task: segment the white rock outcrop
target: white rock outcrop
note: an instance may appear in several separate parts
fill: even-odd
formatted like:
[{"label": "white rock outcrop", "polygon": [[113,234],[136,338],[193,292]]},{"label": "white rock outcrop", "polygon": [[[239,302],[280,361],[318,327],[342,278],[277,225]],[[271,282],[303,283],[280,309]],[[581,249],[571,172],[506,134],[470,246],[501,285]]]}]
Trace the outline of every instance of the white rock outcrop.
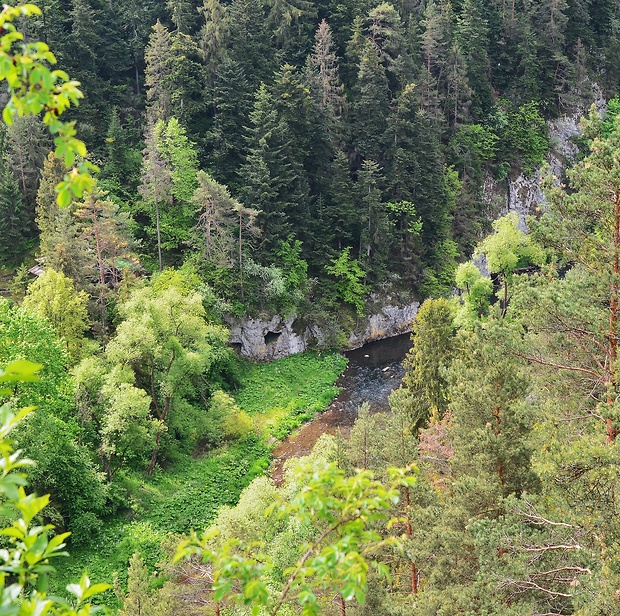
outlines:
[{"label": "white rock outcrop", "polygon": [[[244,318],[231,323],[230,343],[237,349],[242,356],[255,360],[270,360],[280,358],[312,348],[323,347],[326,337],[320,326],[312,323],[301,327],[295,316],[286,318],[276,315],[269,319]],[[361,348],[366,343],[410,332],[420,303],[415,301],[401,305],[392,305],[388,299],[388,303],[362,321],[347,340],[347,349]]]}]

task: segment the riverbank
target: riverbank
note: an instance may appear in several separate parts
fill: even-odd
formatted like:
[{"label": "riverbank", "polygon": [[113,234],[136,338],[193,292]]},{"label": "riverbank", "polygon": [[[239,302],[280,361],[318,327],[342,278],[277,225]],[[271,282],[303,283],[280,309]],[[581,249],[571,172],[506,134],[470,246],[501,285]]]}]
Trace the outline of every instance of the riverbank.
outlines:
[{"label": "riverbank", "polygon": [[272,451],[271,477],[278,486],[283,482],[285,462],[290,458],[308,455],[322,434],[335,434],[339,432],[346,438],[356,419],[359,407],[365,402],[369,403],[373,413],[389,410],[388,398],[391,391],[399,386],[404,375],[402,362],[411,345],[410,334],[404,334],[370,343],[361,348],[343,353],[348,361],[347,368],[335,384],[341,390],[326,409],[278,444]]}]

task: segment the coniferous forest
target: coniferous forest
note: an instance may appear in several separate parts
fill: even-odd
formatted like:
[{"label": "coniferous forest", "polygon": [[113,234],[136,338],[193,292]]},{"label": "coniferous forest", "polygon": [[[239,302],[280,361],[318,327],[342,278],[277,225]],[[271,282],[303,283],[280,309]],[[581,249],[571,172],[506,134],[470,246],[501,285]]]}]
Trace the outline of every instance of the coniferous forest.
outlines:
[{"label": "coniferous forest", "polygon": [[[57,0],[35,7],[5,7],[0,15],[0,79],[6,82],[0,131],[0,390],[0,614],[86,616],[100,610],[121,616],[337,616],[611,616],[620,613],[620,357],[620,4],[615,0],[401,0],[393,4],[351,0],[168,0]],[[389,397],[390,412],[375,413],[362,403],[351,431],[321,436],[309,455],[287,461],[281,482],[270,477],[273,447],[330,404],[347,361],[338,351],[375,306],[394,298],[420,301],[402,383]],[[253,363],[237,355],[229,344],[232,321],[277,315],[320,326],[325,334],[316,349],[268,363]],[[488,185],[507,191],[516,177],[539,178],[544,197],[526,220],[488,201]],[[562,117],[583,117],[569,156],[546,164],[555,141],[549,124]]]}]

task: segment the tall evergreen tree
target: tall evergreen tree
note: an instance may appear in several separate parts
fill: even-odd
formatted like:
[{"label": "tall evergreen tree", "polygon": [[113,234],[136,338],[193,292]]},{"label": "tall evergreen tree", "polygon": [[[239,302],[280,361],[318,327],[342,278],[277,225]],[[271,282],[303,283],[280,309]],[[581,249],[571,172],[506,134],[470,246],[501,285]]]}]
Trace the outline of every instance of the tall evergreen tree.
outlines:
[{"label": "tall evergreen tree", "polygon": [[233,189],[238,188],[240,181],[239,174],[245,155],[247,146],[245,136],[246,131],[250,121],[249,116],[252,106],[252,97],[249,83],[242,66],[233,60],[225,59],[216,69],[212,93],[212,102],[214,113],[213,124],[207,136],[207,149],[214,168],[214,174],[217,179]]},{"label": "tall evergreen tree", "polygon": [[228,21],[226,15],[226,8],[217,0],[204,0],[204,5],[197,10],[203,15],[204,21],[198,36],[198,44],[203,60],[207,85],[213,84],[218,68],[223,61],[227,58],[227,49],[229,42],[228,38],[229,30]]},{"label": "tall evergreen tree", "polygon": [[51,149],[51,144],[42,122],[37,117],[26,117],[24,118],[16,118],[13,124],[7,128],[7,141],[6,145],[9,158],[9,164],[17,181],[24,203],[24,207],[31,227],[24,231],[29,234],[34,230],[36,199],[41,172],[47,152]]},{"label": "tall evergreen tree", "polygon": [[360,210],[359,214],[361,231],[360,239],[359,254],[362,267],[377,280],[381,280],[385,272],[391,237],[391,228],[386,206],[383,202],[382,196],[381,185],[383,179],[379,165],[373,161],[365,160],[359,170],[357,188],[359,192],[359,202]]},{"label": "tall evergreen tree", "polygon": [[338,59],[335,52],[331,29],[325,20],[322,20],[315,34],[315,43],[313,52],[309,57],[309,61],[320,95],[321,104],[328,110],[333,118],[340,118],[345,113],[347,106],[343,85],[340,80],[339,73]]},{"label": "tall evergreen tree", "polygon": [[0,234],[3,238],[0,249],[0,261],[4,267],[17,265],[22,258],[25,252],[30,222],[24,206],[24,202],[16,181],[10,168],[9,157],[6,144],[7,133],[5,127],[0,127]]},{"label": "tall evergreen tree", "polygon": [[374,160],[379,162],[383,160],[383,153],[385,133],[387,127],[386,120],[388,114],[390,97],[388,83],[384,67],[380,61],[379,51],[375,45],[369,41],[365,45],[360,62],[352,109],[352,121],[354,133],[355,148],[361,157]]},{"label": "tall evergreen tree", "polygon": [[472,109],[474,116],[480,118],[490,111],[493,102],[489,79],[490,71],[490,63],[488,51],[489,45],[489,29],[485,4],[479,0],[464,0],[463,6],[457,21],[457,25],[455,35],[456,39],[465,59],[468,82],[472,90]]},{"label": "tall evergreen tree", "polygon": [[307,213],[308,195],[307,179],[303,168],[294,155],[299,151],[291,144],[292,136],[290,128],[277,111],[278,102],[263,84],[257,93],[253,111],[250,115],[252,125],[249,132],[248,155],[242,170],[243,186],[241,192],[242,202],[262,212],[257,220],[262,233],[262,247],[264,251],[271,251],[294,231],[292,221],[302,220]]},{"label": "tall evergreen tree", "polygon": [[172,86],[170,79],[172,56],[171,47],[172,41],[168,29],[158,20],[152,29],[148,44],[145,50],[145,83],[147,90],[146,96],[147,100],[147,123],[153,127],[158,120],[167,120],[172,114]]}]

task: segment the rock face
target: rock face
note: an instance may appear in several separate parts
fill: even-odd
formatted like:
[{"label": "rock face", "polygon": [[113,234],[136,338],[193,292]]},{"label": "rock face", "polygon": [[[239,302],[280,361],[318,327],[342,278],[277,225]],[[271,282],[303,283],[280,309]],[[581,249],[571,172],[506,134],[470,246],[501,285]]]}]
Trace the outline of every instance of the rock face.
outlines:
[{"label": "rock face", "polygon": [[347,345],[348,349],[353,349],[358,348],[369,342],[386,338],[410,332],[419,307],[420,303],[416,301],[402,306],[386,305],[382,307],[381,311],[368,317],[365,328],[362,330],[354,331],[349,338]]},{"label": "rock face", "polygon": [[[526,215],[533,214],[540,204],[544,207],[545,199],[544,195],[540,189],[540,176],[539,171],[530,176],[522,174],[498,182],[494,178],[486,177],[483,189],[483,198],[491,220],[515,211],[519,217],[521,230],[526,230]],[[562,177],[566,168],[572,163],[579,151],[573,140],[580,132],[579,126],[580,118],[588,113],[588,105],[583,105],[570,114],[547,123],[549,133],[550,149],[547,157],[552,173],[558,177]],[[600,111],[604,109],[606,103],[599,88],[595,84],[591,84],[592,101]]]},{"label": "rock face", "polygon": [[[270,319],[261,319],[245,318],[231,324],[231,343],[242,356],[255,360],[270,360],[280,358],[312,348],[322,347],[326,337],[318,324],[311,324],[300,327],[296,317],[284,318],[276,314]],[[410,332],[420,303],[416,301],[403,305],[392,305],[388,302],[377,313],[370,315],[350,336],[347,341],[347,349],[358,348],[369,342]]]}]

